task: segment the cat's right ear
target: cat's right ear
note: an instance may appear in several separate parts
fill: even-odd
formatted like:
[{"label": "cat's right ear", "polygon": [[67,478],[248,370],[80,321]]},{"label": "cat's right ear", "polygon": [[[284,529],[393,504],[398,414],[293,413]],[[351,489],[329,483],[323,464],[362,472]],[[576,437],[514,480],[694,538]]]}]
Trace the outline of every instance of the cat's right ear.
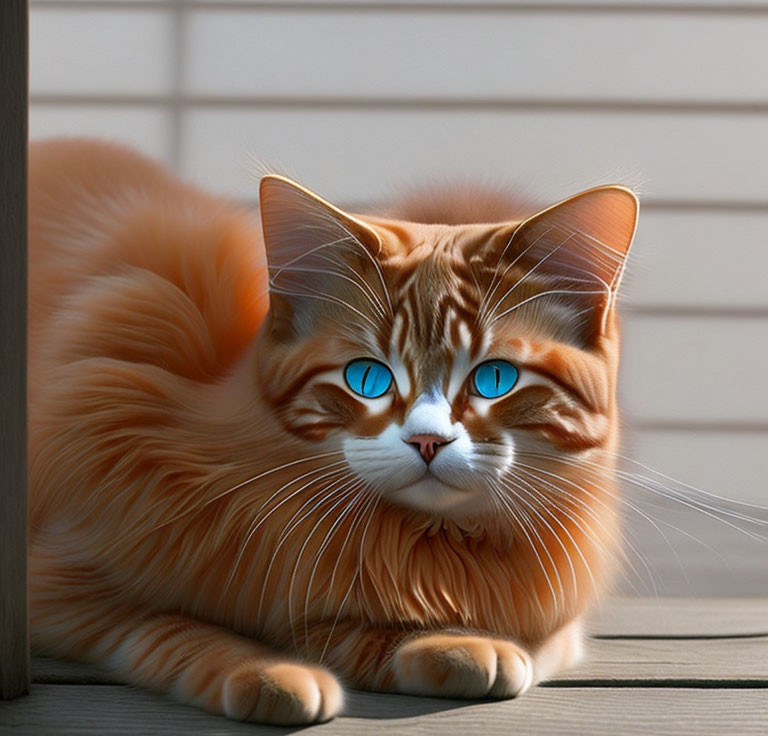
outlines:
[{"label": "cat's right ear", "polygon": [[378,235],[370,225],[338,208],[296,182],[278,175],[269,175],[262,178],[260,186],[260,209],[269,273],[271,329],[282,338],[311,336],[320,320],[329,319],[360,323],[360,327],[376,328],[382,315],[381,311],[386,303],[385,287],[377,259],[382,245]]}]

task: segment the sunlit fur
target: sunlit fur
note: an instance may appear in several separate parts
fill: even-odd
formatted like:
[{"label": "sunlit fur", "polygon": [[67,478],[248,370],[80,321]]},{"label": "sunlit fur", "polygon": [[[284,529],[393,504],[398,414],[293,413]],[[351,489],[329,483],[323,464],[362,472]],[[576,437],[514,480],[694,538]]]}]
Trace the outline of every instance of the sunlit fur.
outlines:
[{"label": "sunlit fur", "polygon": [[[230,717],[282,724],[329,719],[343,708],[339,680],[352,687],[452,696],[513,696],[578,658],[580,617],[605,586],[618,551],[612,455],[619,437],[615,389],[619,344],[613,297],[634,230],[636,200],[626,189],[597,190],[524,222],[502,198],[448,191],[441,203],[412,197],[381,216],[345,214],[288,181],[273,177],[262,181],[262,226],[249,213],[179,182],[155,164],[123,148],[84,141],[34,143],[30,152],[30,312],[29,363],[31,526],[31,603],[35,652],[99,663],[126,679]],[[361,356],[383,361],[395,375],[392,391],[373,401],[356,395],[344,384],[343,366]],[[507,359],[520,369],[520,381],[508,395],[489,402],[472,392],[472,368],[488,358]],[[428,468],[407,438],[440,432],[448,441]],[[572,462],[575,456],[600,464],[599,482]]]}]

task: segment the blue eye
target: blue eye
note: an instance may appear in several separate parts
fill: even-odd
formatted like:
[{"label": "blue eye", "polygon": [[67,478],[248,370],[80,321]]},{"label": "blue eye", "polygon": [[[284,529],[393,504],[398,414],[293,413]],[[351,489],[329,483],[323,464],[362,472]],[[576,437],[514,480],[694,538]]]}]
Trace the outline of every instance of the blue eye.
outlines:
[{"label": "blue eye", "polygon": [[346,367],[344,373],[345,380],[352,391],[366,398],[378,398],[388,391],[392,383],[392,374],[386,366],[376,361],[368,359],[358,359],[350,362]]},{"label": "blue eye", "polygon": [[518,369],[512,364],[503,360],[492,360],[479,365],[475,370],[473,376],[474,387],[479,395],[485,398],[497,398],[509,392],[517,382],[519,374]]}]

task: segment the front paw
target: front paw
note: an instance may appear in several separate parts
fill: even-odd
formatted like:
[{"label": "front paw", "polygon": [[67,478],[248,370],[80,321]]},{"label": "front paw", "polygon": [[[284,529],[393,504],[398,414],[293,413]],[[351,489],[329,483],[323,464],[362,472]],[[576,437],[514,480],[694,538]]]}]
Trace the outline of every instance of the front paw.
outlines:
[{"label": "front paw", "polygon": [[393,663],[396,689],[402,693],[448,697],[474,698],[487,697],[510,698],[521,694],[529,688],[533,681],[533,665],[530,656],[521,648],[513,642],[479,636],[452,634],[430,634],[408,641],[399,647],[395,653]]},{"label": "front paw", "polygon": [[343,704],[343,694],[340,685],[332,675],[322,668],[291,663],[278,662],[270,664],[256,662],[243,664],[228,675],[223,686],[223,702],[225,714],[230,718],[279,725],[302,725],[329,720],[339,713]]}]

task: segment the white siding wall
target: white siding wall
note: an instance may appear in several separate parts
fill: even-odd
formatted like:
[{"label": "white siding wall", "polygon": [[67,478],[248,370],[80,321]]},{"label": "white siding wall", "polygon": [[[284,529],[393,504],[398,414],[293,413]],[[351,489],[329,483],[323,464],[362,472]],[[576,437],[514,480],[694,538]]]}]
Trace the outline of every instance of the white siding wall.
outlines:
[{"label": "white siding wall", "polygon": [[768,502],[768,2],[541,2],[328,1],[32,0],[31,131],[34,137],[63,133],[92,134],[130,142],[207,187],[250,202],[257,191],[249,156],[287,172],[340,204],[362,205],[397,191],[398,183],[459,176],[522,184],[547,203],[596,183],[621,180],[639,187],[644,206],[625,294],[626,333],[622,385],[628,427],[627,447],[642,461],[683,480],[736,499]]}]

